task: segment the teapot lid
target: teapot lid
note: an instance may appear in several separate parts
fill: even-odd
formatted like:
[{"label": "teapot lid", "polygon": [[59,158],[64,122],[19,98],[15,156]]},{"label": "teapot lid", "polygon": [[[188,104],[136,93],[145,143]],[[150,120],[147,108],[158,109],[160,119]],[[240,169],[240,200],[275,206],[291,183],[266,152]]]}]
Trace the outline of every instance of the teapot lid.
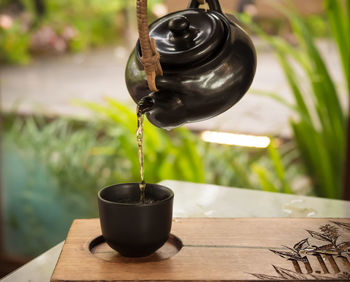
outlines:
[{"label": "teapot lid", "polygon": [[162,65],[173,66],[178,66],[201,61],[211,56],[224,40],[226,34],[224,22],[221,19],[215,12],[207,11],[200,9],[189,9],[169,14],[157,20],[150,25],[150,36],[156,40],[157,49],[160,55],[160,61]]}]

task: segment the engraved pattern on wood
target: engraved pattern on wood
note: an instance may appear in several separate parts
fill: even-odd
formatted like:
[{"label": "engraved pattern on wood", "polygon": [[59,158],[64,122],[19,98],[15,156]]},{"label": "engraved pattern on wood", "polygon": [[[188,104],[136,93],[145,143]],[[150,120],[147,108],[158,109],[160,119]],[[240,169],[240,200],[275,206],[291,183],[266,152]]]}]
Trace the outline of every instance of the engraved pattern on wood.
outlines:
[{"label": "engraved pattern on wood", "polygon": [[[320,231],[306,230],[311,237],[319,241],[326,242],[325,244],[311,245],[309,243],[310,238],[306,238],[296,243],[293,247],[283,246],[288,249],[288,251],[270,250],[271,251],[279,256],[292,262],[294,269],[294,274],[290,272],[281,271],[279,267],[273,266],[277,274],[276,278],[287,280],[294,279],[307,280],[313,277],[316,279],[329,279],[329,276],[321,276],[317,274],[333,274],[332,278],[340,280],[345,279],[350,279],[350,263],[347,257],[350,253],[350,240],[340,242],[341,234],[339,227],[345,230],[343,234],[349,235],[350,228],[350,224],[336,221],[331,221],[332,225],[328,223],[319,227]],[[260,279],[266,279],[263,274],[252,274]],[[299,263],[304,263],[302,268]]]}]

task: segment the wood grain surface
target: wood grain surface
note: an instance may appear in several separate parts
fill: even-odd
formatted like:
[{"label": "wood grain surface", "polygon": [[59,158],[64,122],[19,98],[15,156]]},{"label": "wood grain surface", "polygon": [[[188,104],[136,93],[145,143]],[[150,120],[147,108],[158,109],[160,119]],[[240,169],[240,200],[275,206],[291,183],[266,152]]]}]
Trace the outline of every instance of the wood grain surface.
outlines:
[{"label": "wood grain surface", "polygon": [[[136,259],[122,257],[104,243],[99,244],[89,251],[89,245],[92,240],[101,235],[99,220],[93,219],[75,220],[70,229],[61,254],[53,274],[51,281],[128,281],[132,280],[155,281],[246,281],[291,280],[296,281],[329,279],[350,280],[350,219],[284,218],[182,218],[173,220],[170,240],[156,253],[148,257]],[[181,239],[180,244],[176,238]]]}]

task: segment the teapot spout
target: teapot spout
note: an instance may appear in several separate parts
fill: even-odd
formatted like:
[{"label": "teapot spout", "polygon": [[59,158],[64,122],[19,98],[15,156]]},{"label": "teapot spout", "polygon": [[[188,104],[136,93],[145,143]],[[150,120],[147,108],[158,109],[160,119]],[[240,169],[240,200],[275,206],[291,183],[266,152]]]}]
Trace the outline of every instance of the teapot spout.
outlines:
[{"label": "teapot spout", "polygon": [[155,100],[153,96],[154,92],[153,92],[148,95],[142,98],[137,104],[137,114],[139,115],[144,114],[150,111],[154,108],[155,102]]}]

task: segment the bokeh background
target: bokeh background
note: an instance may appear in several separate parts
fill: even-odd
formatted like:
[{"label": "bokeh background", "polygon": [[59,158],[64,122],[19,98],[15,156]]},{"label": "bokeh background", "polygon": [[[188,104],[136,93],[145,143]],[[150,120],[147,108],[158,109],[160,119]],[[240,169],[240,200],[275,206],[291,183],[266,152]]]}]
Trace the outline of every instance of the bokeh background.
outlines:
[{"label": "bokeh background", "polygon": [[[0,277],[63,240],[71,223],[74,218],[97,217],[96,192],[104,186],[115,183],[140,181],[137,155],[135,106],[128,95],[124,80],[124,71],[128,56],[137,41],[135,0],[0,0],[0,91],[2,120],[1,125]],[[349,71],[350,51],[350,3],[345,0],[220,0],[224,11],[235,15],[253,39],[257,50],[258,62],[256,77],[247,95],[234,107],[216,118],[182,127],[168,132],[145,123],[145,176],[147,182],[156,182],[167,179],[216,184],[234,187],[350,200],[349,190],[345,190],[350,164],[346,165],[346,130],[349,105],[350,79]],[[188,0],[149,0],[150,22],[170,12],[186,8]],[[213,139],[213,132],[230,133]],[[263,145],[258,137],[266,137]]]}]

